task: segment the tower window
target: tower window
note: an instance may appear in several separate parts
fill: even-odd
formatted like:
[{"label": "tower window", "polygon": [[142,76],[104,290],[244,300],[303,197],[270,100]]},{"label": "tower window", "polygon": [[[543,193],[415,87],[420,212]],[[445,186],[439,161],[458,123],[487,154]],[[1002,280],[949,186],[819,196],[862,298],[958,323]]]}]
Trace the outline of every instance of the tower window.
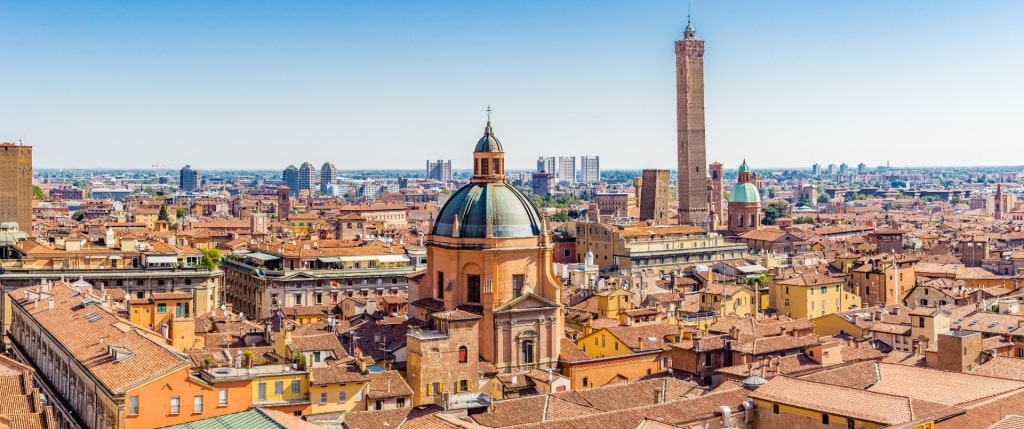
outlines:
[{"label": "tower window", "polygon": [[467,275],[467,302],[476,303],[480,302],[480,275]]},{"label": "tower window", "polygon": [[524,340],[521,344],[521,362],[524,364],[529,364],[535,362],[534,348],[534,344],[533,340]]},{"label": "tower window", "polygon": [[437,291],[437,299],[444,299],[444,286],[445,288],[444,279],[444,273],[439,271],[437,274],[437,283],[436,287]]},{"label": "tower window", "polygon": [[512,275],[513,297],[517,297],[521,296],[523,292],[524,280],[525,277],[522,274]]},{"label": "tower window", "polygon": [[459,363],[467,363],[468,361],[468,348],[465,346],[460,346],[458,350],[458,355]]},{"label": "tower window", "polygon": [[489,172],[490,170],[489,159],[484,158],[480,160],[481,165],[480,169],[481,173],[485,175],[490,173]]}]

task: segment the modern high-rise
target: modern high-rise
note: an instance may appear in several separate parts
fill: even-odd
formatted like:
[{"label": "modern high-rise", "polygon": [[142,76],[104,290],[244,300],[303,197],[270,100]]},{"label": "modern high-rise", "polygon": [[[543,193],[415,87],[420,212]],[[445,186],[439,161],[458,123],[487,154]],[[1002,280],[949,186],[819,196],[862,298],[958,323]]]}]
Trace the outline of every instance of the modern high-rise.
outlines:
[{"label": "modern high-rise", "polygon": [[704,41],[696,39],[694,27],[689,19],[682,39],[675,41],[677,89],[677,124],[679,224],[697,226],[707,230],[709,226],[709,207],[707,194],[705,132],[704,88],[703,69]]},{"label": "modern high-rise", "polygon": [[816,163],[812,165],[812,175],[817,176],[821,174],[821,164]]},{"label": "modern high-rise", "polygon": [[554,174],[556,173],[556,157],[539,157],[537,163],[537,172],[544,172]]},{"label": "modern high-rise", "polygon": [[452,181],[451,160],[440,160],[434,161],[426,160],[426,178],[443,182],[448,182]]},{"label": "modern high-rise", "polygon": [[300,166],[298,172],[298,191],[312,191],[315,183],[316,175],[316,169],[311,162],[306,161]]},{"label": "modern high-rise", "polygon": [[668,223],[668,217],[670,194],[669,179],[670,181],[670,170],[647,169],[643,171],[641,184],[642,188],[640,196],[640,221],[652,220],[655,225],[664,225]]},{"label": "modern high-rise", "polygon": [[576,159],[574,156],[558,157],[556,176],[556,182],[560,182],[576,183]]},{"label": "modern high-rise", "polygon": [[287,186],[289,190],[292,197],[296,197],[298,192],[298,179],[299,173],[297,168],[293,165],[289,165],[282,173],[282,178],[285,186]]},{"label": "modern high-rise", "polygon": [[584,156],[586,155],[580,157],[580,181],[588,184],[600,181],[600,173],[599,156]]},{"label": "modern high-rise", "polygon": [[0,144],[0,222],[17,222],[20,230],[28,233],[32,228],[32,199],[33,195],[32,174],[32,147],[4,142]]},{"label": "modern high-rise", "polygon": [[322,165],[321,169],[320,192],[323,194],[331,194],[331,189],[337,180],[337,168],[332,162],[326,162]]},{"label": "modern high-rise", "polygon": [[199,173],[197,170],[193,170],[190,165],[186,165],[180,170],[179,185],[180,191],[188,192],[195,191],[199,186],[200,182]]}]

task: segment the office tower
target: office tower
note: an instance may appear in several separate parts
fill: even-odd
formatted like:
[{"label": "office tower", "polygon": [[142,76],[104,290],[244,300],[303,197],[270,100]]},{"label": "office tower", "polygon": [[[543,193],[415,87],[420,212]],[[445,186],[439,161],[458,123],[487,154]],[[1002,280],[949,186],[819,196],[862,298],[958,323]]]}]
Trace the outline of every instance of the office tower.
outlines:
[{"label": "office tower", "polygon": [[443,182],[448,182],[452,181],[451,160],[440,160],[434,161],[426,160],[426,178]]},{"label": "office tower", "polygon": [[580,181],[588,184],[598,182],[600,181],[600,173],[599,156],[580,156]]},{"label": "office tower", "polygon": [[312,191],[316,176],[316,168],[309,162],[305,162],[299,167],[298,174],[298,179],[297,183],[299,188],[298,191]]},{"label": "office tower", "polygon": [[860,174],[865,174],[866,170],[866,164],[862,163],[859,163],[857,167],[857,173]]},{"label": "office tower", "polygon": [[326,162],[321,166],[321,171],[320,192],[323,194],[332,194],[332,188],[337,180],[337,168],[332,162]]},{"label": "office tower", "polygon": [[821,165],[817,163],[816,163],[812,165],[812,175],[813,175],[817,176],[821,174]]},{"label": "office tower", "polygon": [[298,177],[299,173],[297,168],[293,165],[289,165],[282,173],[282,177],[284,184],[289,190],[292,197],[297,196],[298,188]]},{"label": "office tower", "polygon": [[576,159],[574,156],[566,157],[559,156],[558,159],[556,175],[556,182],[562,182],[575,183],[576,179],[575,175],[576,171]]},{"label": "office tower", "polygon": [[554,174],[556,173],[556,159],[553,157],[539,157],[537,163],[537,172],[544,172]]},{"label": "office tower", "polygon": [[846,175],[848,172],[848,168],[849,170],[848,164],[844,163],[841,163],[839,167],[838,174],[841,175]]},{"label": "office tower", "polygon": [[670,170],[644,169],[642,175],[641,187],[642,186],[640,206],[640,221],[653,220],[654,224],[661,225],[667,224],[668,220],[668,209],[670,197],[670,189],[669,185],[670,175]]},{"label": "office tower", "polygon": [[20,230],[27,233],[32,230],[32,199],[33,195],[32,174],[32,147],[4,142],[0,144],[0,222],[17,222]]},{"label": "office tower", "polygon": [[709,215],[707,191],[706,166],[704,92],[703,65],[704,41],[696,39],[694,27],[688,20],[683,39],[675,41],[677,87],[678,177],[679,224],[698,226],[706,230],[709,226]]},{"label": "office tower", "polygon": [[180,169],[179,187],[181,191],[188,192],[194,191],[198,188],[200,183],[199,172],[191,168],[189,164]]}]

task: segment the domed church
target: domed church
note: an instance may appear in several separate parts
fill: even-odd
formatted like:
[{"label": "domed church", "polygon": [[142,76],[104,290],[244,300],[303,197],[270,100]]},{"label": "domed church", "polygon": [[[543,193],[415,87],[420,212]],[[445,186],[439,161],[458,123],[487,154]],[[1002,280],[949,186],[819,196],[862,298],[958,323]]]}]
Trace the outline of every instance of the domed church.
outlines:
[{"label": "domed church", "polygon": [[760,197],[758,189],[751,181],[751,171],[745,159],[738,169],[738,182],[733,188],[728,200],[728,230],[735,234],[740,234],[746,231],[760,229],[762,215]]},{"label": "domed church", "polygon": [[[408,359],[410,383],[416,393],[415,404],[435,403],[437,395],[446,392],[469,392],[486,390],[486,386],[480,386],[477,366],[482,362],[493,364],[499,374],[557,367],[560,339],[565,336],[561,307],[561,284],[552,270],[553,244],[547,224],[538,210],[522,192],[510,185],[504,173],[505,157],[501,142],[495,137],[489,116],[486,127],[473,152],[473,175],[469,184],[455,192],[441,209],[426,240],[428,267],[422,281],[410,292],[411,316],[426,325],[422,330],[413,329],[409,334]],[[432,343],[434,336],[444,337]]]}]

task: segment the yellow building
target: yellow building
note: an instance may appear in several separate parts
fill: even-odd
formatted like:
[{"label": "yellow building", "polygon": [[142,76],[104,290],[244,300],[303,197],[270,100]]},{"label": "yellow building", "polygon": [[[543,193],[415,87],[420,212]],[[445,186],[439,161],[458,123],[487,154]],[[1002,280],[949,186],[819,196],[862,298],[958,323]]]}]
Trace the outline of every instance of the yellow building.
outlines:
[{"label": "yellow building", "polygon": [[701,312],[712,311],[722,316],[733,315],[744,317],[754,316],[757,312],[757,295],[756,291],[744,285],[729,285],[712,283],[700,292],[700,308]]},{"label": "yellow building", "polygon": [[834,313],[861,307],[861,298],[848,287],[847,276],[835,276],[807,270],[790,278],[772,279],[769,290],[771,307],[781,314],[796,318],[812,319]]},{"label": "yellow building", "polygon": [[576,342],[577,347],[593,359],[629,355],[652,350],[659,350],[666,349],[668,344],[678,341],[680,334],[678,326],[659,323],[641,325],[608,327],[596,330],[590,334],[583,337]]},{"label": "yellow building", "polygon": [[366,403],[365,396],[370,377],[362,372],[356,366],[345,364],[324,366],[310,369],[310,385],[309,390],[312,410],[312,414],[339,412],[361,411],[366,410]]},{"label": "yellow building", "polygon": [[636,308],[635,295],[621,288],[617,288],[612,290],[603,292],[597,294],[598,312],[598,318],[618,319],[621,313]]},{"label": "yellow building", "polygon": [[273,409],[291,414],[298,412],[303,415],[311,413],[311,407],[308,372],[289,365],[264,365],[251,368],[252,376],[252,406]]}]

